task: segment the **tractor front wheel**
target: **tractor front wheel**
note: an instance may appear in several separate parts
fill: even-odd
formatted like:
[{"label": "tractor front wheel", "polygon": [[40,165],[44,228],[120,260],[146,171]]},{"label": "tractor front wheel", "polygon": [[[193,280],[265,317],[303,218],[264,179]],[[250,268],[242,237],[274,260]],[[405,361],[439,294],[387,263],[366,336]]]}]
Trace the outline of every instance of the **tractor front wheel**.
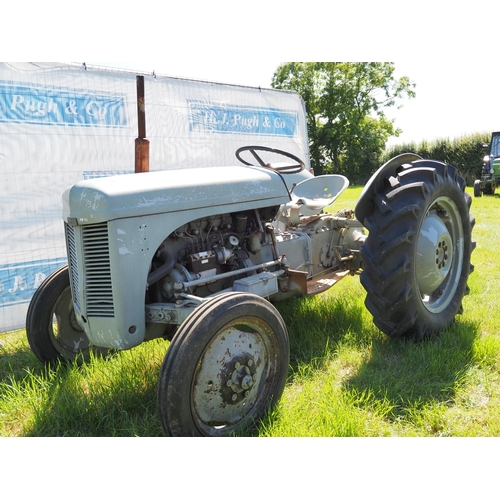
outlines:
[{"label": "tractor front wheel", "polygon": [[28,341],[32,351],[41,362],[50,363],[58,360],[63,361],[71,361],[75,359],[84,360],[88,358],[91,349],[98,354],[104,354],[109,350],[92,347],[85,333],[77,323],[75,316],[71,294],[68,266],[63,266],[48,276],[37,289],[31,300],[26,317],[26,330]]},{"label": "tractor front wheel", "polygon": [[168,350],[160,372],[158,388],[158,403],[160,416],[165,432],[172,436],[230,436],[248,432],[280,398],[286,382],[289,359],[289,342],[286,327],[279,313],[267,300],[252,294],[232,292],[220,295],[204,303],[191,313],[175,335]]},{"label": "tractor front wheel", "polygon": [[482,196],[481,181],[482,180],[476,179],[474,183],[474,197],[480,197]]}]

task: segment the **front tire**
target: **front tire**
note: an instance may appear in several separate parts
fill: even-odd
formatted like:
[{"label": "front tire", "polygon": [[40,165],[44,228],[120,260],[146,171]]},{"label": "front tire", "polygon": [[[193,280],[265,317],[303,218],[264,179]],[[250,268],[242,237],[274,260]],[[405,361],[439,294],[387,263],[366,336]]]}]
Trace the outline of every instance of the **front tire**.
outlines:
[{"label": "front tire", "polygon": [[[68,266],[63,266],[48,276],[37,289],[29,305],[26,318],[26,331],[29,344],[33,352],[42,363],[49,363],[57,361],[71,361],[76,359],[83,360],[88,359],[91,347],[88,338],[76,321],[71,294]],[[92,347],[95,353],[103,354],[109,350]]]},{"label": "front tire", "polygon": [[266,300],[257,295],[235,292],[220,295],[202,304],[187,318],[174,337],[168,350],[160,372],[158,388],[158,404],[161,421],[166,434],[173,436],[229,436],[247,432],[254,427],[281,396],[286,382],[289,359],[289,342],[286,327],[277,310]]},{"label": "front tire", "polygon": [[387,179],[383,188],[375,197],[373,211],[364,221],[369,234],[361,249],[364,265],[361,282],[367,293],[365,303],[377,327],[391,337],[410,337],[418,339],[434,334],[451,324],[457,314],[462,313],[462,297],[468,293],[467,279],[473,268],[469,260],[476,243],[470,237],[475,221],[470,214],[471,197],[465,192],[465,182],[454,167],[435,161],[421,160],[401,168],[397,174]]},{"label": "front tire", "polygon": [[482,196],[481,181],[482,180],[476,179],[474,183],[474,197],[480,197]]}]

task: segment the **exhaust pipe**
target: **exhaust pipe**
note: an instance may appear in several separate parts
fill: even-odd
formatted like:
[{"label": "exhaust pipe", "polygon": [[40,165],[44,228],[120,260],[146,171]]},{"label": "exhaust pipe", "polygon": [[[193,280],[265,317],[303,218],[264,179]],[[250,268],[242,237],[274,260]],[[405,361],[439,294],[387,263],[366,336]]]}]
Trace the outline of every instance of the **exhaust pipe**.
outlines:
[{"label": "exhaust pipe", "polygon": [[138,136],[135,142],[135,173],[140,173],[149,172],[149,142],[146,138],[145,100],[144,93],[144,75],[136,75],[137,97],[138,129]]}]

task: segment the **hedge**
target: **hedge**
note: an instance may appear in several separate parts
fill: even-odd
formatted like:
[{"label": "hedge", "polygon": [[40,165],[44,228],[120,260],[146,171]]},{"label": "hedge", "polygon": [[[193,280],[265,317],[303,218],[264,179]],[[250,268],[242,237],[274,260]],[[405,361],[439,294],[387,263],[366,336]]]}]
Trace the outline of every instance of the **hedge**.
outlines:
[{"label": "hedge", "polygon": [[386,149],[381,158],[380,163],[384,163],[393,157],[403,153],[412,152],[417,154],[422,157],[441,161],[451,165],[457,168],[466,181],[468,186],[472,186],[475,179],[480,178],[483,157],[489,152],[483,146],[483,144],[489,144],[491,137],[491,133],[476,133],[474,134],[453,139],[438,139],[431,142],[427,141],[423,141],[418,144],[413,142],[396,145]]}]

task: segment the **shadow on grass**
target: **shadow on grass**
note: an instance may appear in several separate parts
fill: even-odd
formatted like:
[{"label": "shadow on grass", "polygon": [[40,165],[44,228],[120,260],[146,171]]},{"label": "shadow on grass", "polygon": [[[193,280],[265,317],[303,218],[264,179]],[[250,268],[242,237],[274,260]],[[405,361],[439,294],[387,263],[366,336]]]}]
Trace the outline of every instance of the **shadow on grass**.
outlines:
[{"label": "shadow on grass", "polygon": [[385,415],[389,422],[409,416],[413,412],[418,411],[430,403],[452,404],[458,388],[463,385],[472,362],[474,342],[480,328],[478,322],[463,322],[458,315],[457,322],[434,337],[420,342],[392,339],[376,329],[369,318],[369,323],[361,301],[348,295],[344,297],[330,296],[321,301],[319,297],[314,299],[316,303],[307,305],[311,298],[301,297],[279,307],[289,327],[291,347],[291,367],[289,377],[291,383],[305,376],[312,379],[319,370],[329,370],[328,364],[339,356],[341,352],[357,350],[364,359],[354,373],[341,380],[342,390],[356,406],[369,411],[382,407],[391,409]]},{"label": "shadow on grass", "polygon": [[[378,339],[374,341],[369,361],[362,366],[358,373],[344,382],[344,390],[369,394],[380,402],[388,403],[392,409],[387,418],[394,419],[405,416],[408,412],[422,409],[429,403],[451,403],[457,390],[464,382],[466,374],[472,360],[473,344],[478,332],[479,326],[474,323],[462,323],[458,322],[433,338],[419,342],[389,339]],[[370,397],[360,404],[371,405]]]},{"label": "shadow on grass", "polygon": [[372,341],[373,331],[371,323],[367,325],[364,317],[364,307],[356,297],[353,301],[351,295],[337,295],[329,293],[312,297],[298,297],[276,305],[282,315],[287,326],[290,342],[290,366],[289,381],[293,381],[296,377],[303,376],[305,371],[310,370],[314,371],[322,369],[331,358],[341,343],[361,348],[370,345]]},{"label": "shadow on grass", "polygon": [[[105,358],[95,358],[80,366],[76,363],[59,363],[49,366],[42,365],[26,346],[18,346],[16,351],[0,353],[1,379],[2,391],[11,401],[6,403],[7,412],[4,418],[9,428],[16,428],[15,435],[28,437],[55,436],[76,436],[83,437],[106,436],[164,436],[157,413],[156,392],[158,375],[163,352],[162,348],[144,345],[129,351],[115,353]],[[8,366],[16,366],[14,370],[8,370]]]},{"label": "shadow on grass", "polygon": [[0,383],[9,383],[9,381],[19,381],[25,378],[28,373],[34,373],[42,375],[44,371],[44,367],[37,359],[30,349],[24,330],[21,330],[0,335]]},{"label": "shadow on grass", "polygon": [[84,366],[70,365],[61,365],[56,368],[42,406],[35,413],[34,421],[29,436],[72,436],[89,437],[140,436],[159,436],[163,434],[157,414],[156,395],[158,367],[141,358],[131,364],[129,359],[124,359],[124,353],[116,353],[107,359],[94,359]]}]

